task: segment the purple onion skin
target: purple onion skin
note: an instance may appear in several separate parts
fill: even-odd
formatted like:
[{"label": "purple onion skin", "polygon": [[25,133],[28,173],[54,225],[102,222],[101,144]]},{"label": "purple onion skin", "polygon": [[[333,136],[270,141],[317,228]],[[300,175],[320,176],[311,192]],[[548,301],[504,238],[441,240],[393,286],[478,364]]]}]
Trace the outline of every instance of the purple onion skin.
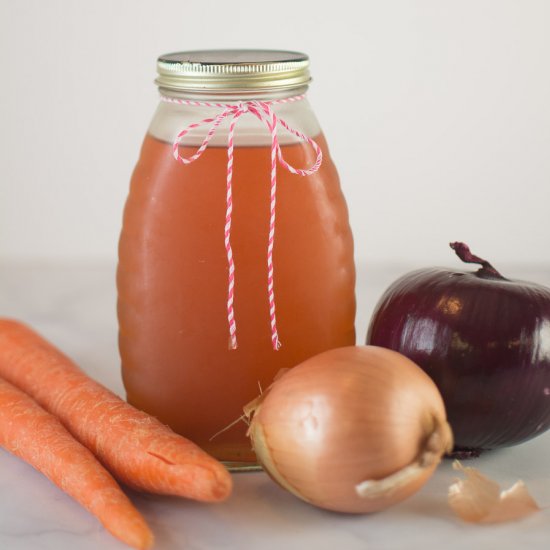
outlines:
[{"label": "purple onion skin", "polygon": [[407,356],[423,369],[436,383],[445,402],[449,422],[454,432],[456,453],[477,455],[484,450],[515,445],[542,433],[550,427],[550,289],[533,283],[508,280],[483,268],[476,272],[459,272],[442,269],[423,269],[406,274],[388,288],[377,305],[367,334],[366,343],[392,349]]}]

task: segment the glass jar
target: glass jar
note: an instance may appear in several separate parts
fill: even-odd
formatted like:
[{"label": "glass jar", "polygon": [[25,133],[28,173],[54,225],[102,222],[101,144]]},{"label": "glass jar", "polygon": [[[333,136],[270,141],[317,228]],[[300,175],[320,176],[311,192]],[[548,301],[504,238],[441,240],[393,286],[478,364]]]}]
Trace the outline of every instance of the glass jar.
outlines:
[{"label": "glass jar", "polygon": [[[332,348],[355,344],[355,275],[352,238],[346,205],[324,136],[305,95],[310,80],[308,56],[294,52],[255,50],[187,51],[158,58],[160,102],[142,146],[124,212],[117,271],[119,339],[123,379],[129,403],[153,415],[221,460],[236,464],[253,464],[256,459],[246,434],[243,407],[269,386],[280,369],[292,367],[309,357]],[[322,152],[322,163],[317,167],[317,145]]]}]

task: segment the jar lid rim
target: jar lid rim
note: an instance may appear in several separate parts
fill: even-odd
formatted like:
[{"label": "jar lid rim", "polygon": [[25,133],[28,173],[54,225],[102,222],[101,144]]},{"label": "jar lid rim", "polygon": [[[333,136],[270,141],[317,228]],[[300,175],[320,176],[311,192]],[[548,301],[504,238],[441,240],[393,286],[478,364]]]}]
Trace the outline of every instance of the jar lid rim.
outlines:
[{"label": "jar lid rim", "polygon": [[226,49],[224,50],[200,50],[177,52],[161,55],[157,61],[158,78],[156,82],[160,88],[183,91],[287,89],[303,86],[311,80],[309,69],[309,57],[301,52],[282,50],[240,49]]}]

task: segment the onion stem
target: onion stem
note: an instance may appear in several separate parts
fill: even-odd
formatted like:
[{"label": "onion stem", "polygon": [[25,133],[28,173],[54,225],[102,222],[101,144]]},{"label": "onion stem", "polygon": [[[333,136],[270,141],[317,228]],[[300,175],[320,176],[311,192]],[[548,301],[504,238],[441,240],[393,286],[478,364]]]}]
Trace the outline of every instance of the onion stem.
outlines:
[{"label": "onion stem", "polygon": [[449,244],[450,246],[461,260],[466,263],[476,263],[482,266],[475,274],[483,278],[494,278],[504,280],[508,280],[500,274],[489,262],[471,253],[470,249],[465,243],[459,242],[454,242]]},{"label": "onion stem", "polygon": [[366,480],[356,485],[355,489],[357,494],[362,498],[371,499],[390,496],[395,492],[408,485],[415,479],[424,474],[427,469],[431,469],[439,463],[443,454],[452,450],[453,444],[452,432],[448,423],[437,423],[434,429],[427,439],[417,459],[412,463],[392,474],[384,478],[376,480]]}]

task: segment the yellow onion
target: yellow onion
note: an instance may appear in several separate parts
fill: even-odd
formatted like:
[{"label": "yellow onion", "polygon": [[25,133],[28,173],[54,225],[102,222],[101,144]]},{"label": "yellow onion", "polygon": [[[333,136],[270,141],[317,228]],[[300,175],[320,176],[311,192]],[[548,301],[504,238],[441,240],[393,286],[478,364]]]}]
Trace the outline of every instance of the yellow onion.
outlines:
[{"label": "yellow onion", "polygon": [[309,359],[289,371],[276,381],[255,406],[249,432],[258,460],[273,479],[296,496],[314,505],[339,512],[364,513],[380,510],[398,502],[413,494],[429,479],[444,453],[452,449],[452,437],[439,391],[430,378],[410,360],[396,352],[373,346],[359,346],[334,349]]}]

